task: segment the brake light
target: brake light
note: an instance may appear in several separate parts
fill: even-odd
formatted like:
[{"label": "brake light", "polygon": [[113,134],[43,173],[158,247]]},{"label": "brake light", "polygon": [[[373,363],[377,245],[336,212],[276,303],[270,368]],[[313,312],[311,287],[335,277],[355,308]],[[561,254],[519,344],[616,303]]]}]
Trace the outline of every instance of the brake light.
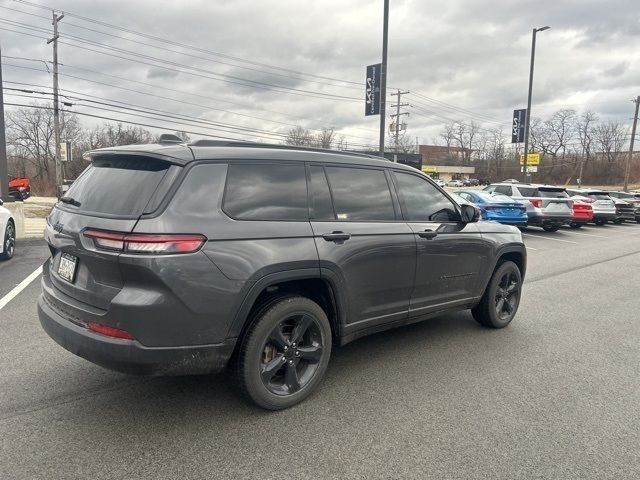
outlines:
[{"label": "brake light", "polygon": [[200,249],[207,240],[205,236],[197,234],[171,234],[167,235],[157,234],[129,234],[118,232],[110,232],[90,229],[84,231],[84,236],[93,240],[95,246],[100,249],[109,251],[139,254],[177,254],[192,253]]},{"label": "brake light", "polygon": [[89,329],[95,332],[106,336],[123,339],[132,340],[134,339],[133,335],[126,331],[121,329],[116,328],[93,322],[87,322]]},{"label": "brake light", "polygon": [[533,198],[529,200],[533,206],[537,208],[541,208],[542,206],[542,199],[540,198]]}]

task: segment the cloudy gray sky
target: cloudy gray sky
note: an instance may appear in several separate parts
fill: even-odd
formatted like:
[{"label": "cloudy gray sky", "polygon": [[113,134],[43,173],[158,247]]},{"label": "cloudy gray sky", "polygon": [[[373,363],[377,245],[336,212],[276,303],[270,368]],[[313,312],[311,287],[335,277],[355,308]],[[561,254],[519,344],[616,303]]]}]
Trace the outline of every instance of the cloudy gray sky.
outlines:
[{"label": "cloudy gray sky", "polygon": [[[265,0],[123,1],[54,0],[34,3],[68,13],[60,23],[61,86],[78,112],[222,136],[275,141],[294,124],[313,129],[334,125],[352,145],[377,143],[378,117],[364,117],[364,66],[381,60],[382,0],[318,1]],[[596,111],[600,116],[629,123],[634,109],[630,99],[640,94],[640,10],[637,0],[486,0],[391,0],[388,86],[411,91],[405,100],[411,103],[407,134],[428,144],[449,120],[473,120],[488,128],[501,127],[509,131],[511,110],[526,106],[531,30],[535,26],[552,26],[538,36],[533,115],[543,117],[560,108]],[[17,1],[0,0],[0,38],[3,56],[51,60],[51,48],[44,40],[51,28],[50,11]],[[15,88],[19,82],[48,87],[52,82],[43,62],[11,58],[3,58],[5,87]],[[179,126],[176,119],[148,112],[148,108],[190,117]],[[5,102],[30,103],[26,97],[5,96]],[[146,112],[124,111],[117,101]],[[100,120],[82,117],[88,126]]]}]

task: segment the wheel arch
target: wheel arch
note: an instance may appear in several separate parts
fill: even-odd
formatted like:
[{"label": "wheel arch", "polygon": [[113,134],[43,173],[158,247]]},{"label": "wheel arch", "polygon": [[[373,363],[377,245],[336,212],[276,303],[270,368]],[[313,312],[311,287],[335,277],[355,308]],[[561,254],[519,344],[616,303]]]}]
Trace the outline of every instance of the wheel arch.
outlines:
[{"label": "wheel arch", "polygon": [[328,317],[334,339],[339,340],[341,333],[341,326],[343,322],[344,312],[339,293],[337,293],[336,286],[331,280],[320,275],[318,269],[302,269],[291,271],[274,273],[263,277],[254,283],[245,297],[237,313],[227,336],[241,338],[250,326],[252,319],[256,312],[273,302],[281,298],[292,295],[299,295],[309,298],[319,304]]}]

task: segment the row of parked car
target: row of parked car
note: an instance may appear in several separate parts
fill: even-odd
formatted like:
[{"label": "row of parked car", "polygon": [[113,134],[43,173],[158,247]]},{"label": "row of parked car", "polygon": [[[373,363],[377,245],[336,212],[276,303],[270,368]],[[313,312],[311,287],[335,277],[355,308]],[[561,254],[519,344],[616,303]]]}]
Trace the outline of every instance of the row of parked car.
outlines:
[{"label": "row of parked car", "polygon": [[591,223],[601,226],[609,222],[620,224],[624,222],[640,222],[640,192],[607,191],[598,189],[577,189],[558,186],[530,184],[510,181],[488,185],[484,190],[462,190],[455,193],[463,200],[474,204],[481,210],[482,218],[521,227],[532,226],[540,227],[549,232],[557,231],[562,225],[568,225],[573,228],[579,228],[586,224]]}]

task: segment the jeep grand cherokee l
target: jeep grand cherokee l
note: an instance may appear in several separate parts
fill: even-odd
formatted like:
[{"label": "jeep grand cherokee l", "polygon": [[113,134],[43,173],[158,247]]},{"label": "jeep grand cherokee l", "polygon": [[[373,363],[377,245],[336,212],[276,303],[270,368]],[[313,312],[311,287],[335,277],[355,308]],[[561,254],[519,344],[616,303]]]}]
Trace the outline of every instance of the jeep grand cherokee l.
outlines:
[{"label": "jeep grand cherokee l", "polygon": [[479,222],[475,207],[457,204],[425,175],[412,168],[371,156],[270,145],[204,141],[188,144],[137,145],[90,151],[91,164],[49,214],[45,237],[52,255],[44,266],[38,309],[43,329],[64,348],[101,366],[125,372],[161,375],[207,373],[233,366],[242,390],[257,404],[268,409],[286,408],[306,398],[317,386],[326,371],[333,344],[343,345],[365,335],[433,317],[447,311],[470,309],[475,319],[484,326],[502,328],[510,323],[518,308],[526,264],[526,252],[520,232],[512,226]]}]

